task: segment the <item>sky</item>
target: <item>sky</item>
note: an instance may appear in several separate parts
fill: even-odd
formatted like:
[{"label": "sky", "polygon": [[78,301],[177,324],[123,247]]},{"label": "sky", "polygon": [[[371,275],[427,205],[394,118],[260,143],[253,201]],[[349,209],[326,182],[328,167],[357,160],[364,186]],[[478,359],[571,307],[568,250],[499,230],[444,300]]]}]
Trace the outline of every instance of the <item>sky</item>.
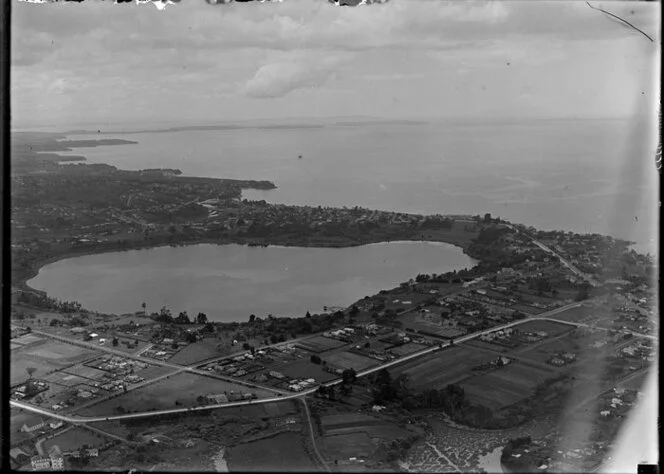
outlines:
[{"label": "sky", "polygon": [[235,3],[211,6],[203,0],[188,0],[159,11],[151,4],[116,4],[104,0],[43,4],[12,2],[11,89],[12,127],[32,125],[137,122],[204,123],[265,118],[355,116],[394,118],[624,117],[650,112],[659,100],[660,3],[590,2],[630,21],[655,39],[654,43],[632,29],[580,1],[450,2],[434,0],[392,0],[388,3],[350,8],[336,6],[324,0],[285,0],[280,3]]}]

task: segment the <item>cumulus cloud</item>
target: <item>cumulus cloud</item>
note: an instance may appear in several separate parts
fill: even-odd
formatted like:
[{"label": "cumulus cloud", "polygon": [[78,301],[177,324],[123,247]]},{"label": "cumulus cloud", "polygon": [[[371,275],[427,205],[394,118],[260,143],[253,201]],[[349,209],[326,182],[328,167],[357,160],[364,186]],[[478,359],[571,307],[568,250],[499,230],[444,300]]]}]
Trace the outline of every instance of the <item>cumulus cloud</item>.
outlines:
[{"label": "cumulus cloud", "polygon": [[267,64],[259,68],[253,77],[244,84],[240,91],[245,95],[254,98],[275,98],[284,96],[294,91],[309,88],[314,88],[322,86],[332,78],[341,64],[349,57],[329,57],[322,59],[317,58],[305,59],[305,58],[285,60],[274,63]]}]

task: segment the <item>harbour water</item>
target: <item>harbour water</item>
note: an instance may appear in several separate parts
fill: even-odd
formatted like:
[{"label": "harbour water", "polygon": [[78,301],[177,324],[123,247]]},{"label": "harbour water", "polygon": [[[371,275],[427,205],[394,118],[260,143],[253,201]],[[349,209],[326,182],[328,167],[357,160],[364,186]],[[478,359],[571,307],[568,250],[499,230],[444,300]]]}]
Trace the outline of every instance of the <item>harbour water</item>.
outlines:
[{"label": "harbour water", "polygon": [[[358,206],[403,212],[457,214],[491,214],[539,228],[608,234],[636,242],[636,251],[656,253],[658,184],[654,164],[656,141],[650,134],[648,124],[633,120],[534,120],[518,122],[467,122],[433,121],[411,124],[371,124],[314,128],[207,130],[121,134],[101,133],[93,138],[122,138],[137,141],[136,145],[108,146],[72,149],[71,154],[86,156],[90,162],[109,163],[123,169],[180,168],[185,175],[273,181],[279,188],[268,191],[245,190],[244,196],[249,199],[264,199],[269,202],[301,205]],[[89,135],[70,135],[71,139],[91,139]]]}]

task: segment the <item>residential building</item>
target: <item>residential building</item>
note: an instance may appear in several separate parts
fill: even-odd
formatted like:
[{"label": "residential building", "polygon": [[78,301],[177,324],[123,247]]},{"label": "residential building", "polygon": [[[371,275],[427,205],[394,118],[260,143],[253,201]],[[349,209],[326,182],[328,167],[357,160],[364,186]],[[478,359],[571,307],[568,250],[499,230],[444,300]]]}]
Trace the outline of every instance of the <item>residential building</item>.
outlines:
[{"label": "residential building", "polygon": [[31,425],[26,424],[25,422],[21,428],[21,432],[26,432],[30,433],[43,428],[45,427],[45,423],[42,419],[36,423]]},{"label": "residential building", "polygon": [[44,456],[35,456],[31,458],[32,470],[45,470],[50,469],[51,465],[51,458]]}]

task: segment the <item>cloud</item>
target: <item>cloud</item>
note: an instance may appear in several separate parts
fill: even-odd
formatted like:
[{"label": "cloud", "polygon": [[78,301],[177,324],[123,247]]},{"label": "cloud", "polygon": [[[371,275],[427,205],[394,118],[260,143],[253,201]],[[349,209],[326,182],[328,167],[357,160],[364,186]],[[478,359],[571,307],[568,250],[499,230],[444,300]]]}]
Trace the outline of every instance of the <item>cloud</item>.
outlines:
[{"label": "cloud", "polygon": [[264,65],[258,69],[254,76],[245,83],[240,92],[249,97],[256,98],[275,98],[284,96],[294,91],[298,90],[323,86],[328,80],[334,76],[340,65],[347,61],[348,57],[337,56],[320,59],[316,57],[308,59],[304,58],[285,60],[278,62]]}]

